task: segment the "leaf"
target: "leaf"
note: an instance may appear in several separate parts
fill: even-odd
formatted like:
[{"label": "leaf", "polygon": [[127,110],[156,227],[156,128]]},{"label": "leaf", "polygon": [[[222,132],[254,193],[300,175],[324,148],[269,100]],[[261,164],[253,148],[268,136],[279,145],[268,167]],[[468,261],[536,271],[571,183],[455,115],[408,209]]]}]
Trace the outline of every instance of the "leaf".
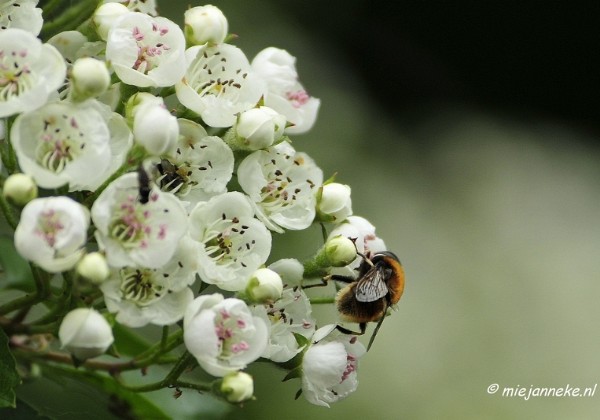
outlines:
[{"label": "leaf", "polygon": [[15,360],[9,348],[8,344],[9,340],[4,331],[0,329],[0,408],[10,407],[14,408],[16,405],[14,388],[20,383],[20,378],[16,370]]},{"label": "leaf", "polygon": [[4,271],[3,278],[1,282],[2,288],[9,289],[17,289],[28,293],[34,291],[34,284],[30,267],[28,262],[19,255],[14,246],[12,236],[4,234],[0,236],[0,265]]},{"label": "leaf", "polygon": [[37,378],[24,384],[17,389],[18,398],[36,410],[39,415],[46,416],[52,419],[71,420],[78,420],[83,418],[87,420],[130,419],[166,419],[170,418],[161,409],[142,395],[125,389],[118,384],[112,377],[70,368],[43,366],[42,370],[43,376]]}]

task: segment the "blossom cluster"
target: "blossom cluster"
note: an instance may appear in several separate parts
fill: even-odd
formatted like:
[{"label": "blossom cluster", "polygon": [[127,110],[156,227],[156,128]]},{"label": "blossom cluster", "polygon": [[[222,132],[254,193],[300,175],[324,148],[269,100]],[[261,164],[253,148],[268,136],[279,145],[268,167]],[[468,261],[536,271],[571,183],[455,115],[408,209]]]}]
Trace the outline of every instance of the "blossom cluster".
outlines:
[{"label": "blossom cluster", "polygon": [[292,257],[274,261],[270,258],[274,236],[320,224],[331,227],[320,252],[328,255],[320,273],[354,276],[363,256],[386,249],[368,220],[353,214],[350,187],[325,178],[314,159],[297,149],[289,138],[309,131],[316,121],[320,100],[310,95],[300,81],[294,56],[282,49],[269,46],[251,59],[230,41],[228,22],[221,10],[211,5],[190,7],[184,14],[184,28],[157,13],[155,1],[106,1],[99,6],[83,30],[62,31],[44,42],[38,37],[44,21],[35,1],[12,1],[0,31],[0,116],[3,120],[3,199],[11,205],[3,210],[19,212],[13,241],[18,254],[46,273],[74,273],[90,299],[72,303],[73,310],[64,316],[58,335],[63,347],[81,361],[103,354],[113,343],[112,324],[131,327],[182,325],[184,346],[206,373],[222,379],[220,393],[232,403],[253,397],[252,378],[241,371],[260,358],[280,364],[296,360],[305,398],[313,404],[327,406],[356,390],[358,360],[366,350],[355,336],[338,333],[333,324],[318,327],[302,284],[316,275],[306,271],[306,264]]}]

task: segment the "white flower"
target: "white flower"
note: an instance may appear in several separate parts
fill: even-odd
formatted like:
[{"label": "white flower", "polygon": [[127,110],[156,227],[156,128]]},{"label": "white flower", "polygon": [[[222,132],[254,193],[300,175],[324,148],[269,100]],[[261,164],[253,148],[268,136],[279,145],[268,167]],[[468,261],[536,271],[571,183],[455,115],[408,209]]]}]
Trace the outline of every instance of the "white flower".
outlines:
[{"label": "white flower", "polygon": [[[359,216],[349,216],[345,221],[332,230],[328,238],[332,238],[341,235],[354,240],[356,248],[360,253],[368,257],[373,254],[387,249],[383,240],[378,237],[375,232],[375,227],[367,220]],[[345,267],[331,269],[333,274],[348,276],[352,276],[356,275],[355,269],[362,263],[363,259],[361,256],[357,256],[354,261]]]},{"label": "white flower", "polygon": [[254,313],[267,319],[271,324],[271,330],[268,349],[261,356],[278,363],[286,362],[300,352],[303,348],[299,346],[294,334],[300,335],[308,339],[310,339],[315,331],[315,321],[312,315],[312,309],[308,298],[301,288],[289,289],[283,291],[281,298],[266,308],[261,306],[254,309]]},{"label": "white flower", "polygon": [[47,44],[42,44],[40,40],[30,33],[21,29],[7,29],[0,32],[0,118],[31,110],[39,107],[47,101],[50,94],[54,92],[63,84],[66,74],[66,65],[63,58],[54,46]]},{"label": "white flower", "polygon": [[96,185],[98,178],[104,174],[111,163],[110,131],[102,115],[90,104],[71,104],[67,102],[45,104],[41,109],[19,115],[15,121],[11,131],[11,140],[22,170],[33,177],[39,186],[45,188],[55,188],[68,183],[71,190],[80,190],[91,189],[91,185]]},{"label": "white flower", "polygon": [[284,115],[293,126],[286,129],[286,134],[301,134],[311,129],[315,121],[320,104],[320,100],[309,95],[299,81],[295,65],[295,58],[286,51],[273,47],[268,47],[257,54],[252,63],[253,70],[266,81],[269,90],[265,96],[265,105]]},{"label": "white flower", "polygon": [[193,292],[188,286],[194,282],[197,268],[196,258],[197,244],[187,237],[183,237],[179,242],[175,253],[170,261],[158,268],[152,269],[141,267],[125,267],[118,269],[113,269],[110,279],[101,285],[107,308],[111,313],[117,313],[116,319],[119,323],[132,327],[140,327],[151,323],[157,325],[167,325],[172,324],[182,319],[186,308],[193,299]]},{"label": "white flower", "polygon": [[24,207],[14,237],[15,246],[20,255],[38,265],[48,272],[59,272],[68,270],[74,267],[83,254],[89,223],[89,214],[86,208],[70,198],[60,196],[58,197],[39,198],[31,201]]},{"label": "white flower", "polygon": [[283,258],[272,263],[267,267],[278,273],[282,279],[285,288],[287,287],[300,286],[303,279],[304,267],[302,263],[296,259],[292,258]]},{"label": "white flower", "polygon": [[111,26],[107,36],[106,59],[110,61],[117,75],[124,83],[140,87],[157,87],[172,86],[182,78],[185,71],[185,39],[182,31],[174,22],[162,17],[153,17],[139,12],[130,12],[119,17]]},{"label": "white flower", "polygon": [[[96,236],[99,243],[104,247],[109,265],[114,267],[139,266],[150,268],[157,268],[168,262],[174,254],[179,241],[187,231],[187,215],[182,205],[176,197],[152,187],[150,191],[144,191],[150,185],[143,185],[145,178],[138,173],[125,174],[114,181],[103,191],[93,204],[91,211],[92,219],[97,229]],[[140,189],[140,179],[142,184]]]},{"label": "white flower", "polygon": [[230,403],[239,403],[251,399],[254,393],[254,384],[252,376],[244,372],[238,372],[230,373],[224,376],[220,387],[220,391]]},{"label": "white flower", "polygon": [[129,10],[144,13],[153,16],[157,16],[156,5],[156,0],[103,0],[107,3],[119,3],[126,6]]},{"label": "white flower", "polygon": [[[356,336],[339,334],[334,338],[329,337],[310,346],[304,354],[302,365],[302,389],[304,397],[312,404],[329,407],[329,404],[344,398],[356,390],[358,385],[357,374],[358,360],[365,352],[364,346],[358,341]],[[325,326],[314,334],[319,336],[321,330],[331,331],[331,326]]]},{"label": "white flower", "polygon": [[205,371],[214,376],[222,376],[243,369],[250,363],[258,359],[267,346],[269,331],[269,327],[263,319],[252,315],[247,305],[241,300],[234,298],[225,299],[220,293],[211,295],[203,295],[195,299],[187,308],[184,318],[184,340],[186,348],[197,360],[200,365]]},{"label": "white flower", "polygon": [[317,196],[317,210],[320,220],[327,221],[340,222],[342,221],[352,214],[351,189],[348,185],[332,182],[323,185],[320,189]]},{"label": "white flower", "polygon": [[173,149],[168,151],[168,156],[158,160],[154,163],[155,179],[162,190],[174,193],[177,197],[194,205],[200,201],[208,200],[212,196],[221,194],[227,191],[226,187],[232,176],[234,165],[234,156],[232,151],[219,136],[209,136],[204,128],[195,122],[184,119],[178,119],[179,133],[179,138]]},{"label": "white flower", "polygon": [[113,342],[114,340],[111,327],[106,320],[100,313],[93,309],[83,308],[78,308],[69,312],[62,321],[60,326],[58,335],[63,348],[66,348],[77,360],[81,361],[98,356],[104,353]]},{"label": "white flower", "polygon": [[73,63],[78,57],[78,52],[88,41],[87,37],[80,32],[72,30],[74,31],[64,31],[55,35],[48,40],[48,43],[56,48],[68,63]]},{"label": "white flower", "polygon": [[242,50],[232,45],[222,44],[211,46],[207,45],[190,47],[185,53],[187,64],[186,76],[176,86],[177,97],[182,104],[199,115],[206,124],[213,127],[231,127],[235,122],[236,114],[252,108],[256,105],[265,92],[264,84],[252,71],[249,63]]},{"label": "white flower", "polygon": [[252,302],[259,303],[271,303],[277,300],[281,297],[283,290],[283,285],[282,280],[278,273],[268,268],[260,268],[254,272],[254,273],[247,283],[245,290],[245,294]]},{"label": "white flower", "polygon": [[243,289],[252,273],[262,265],[268,258],[271,248],[271,235],[262,222],[254,218],[254,213],[250,204],[245,196],[238,192],[229,192],[212,198],[207,202],[199,202],[190,214],[190,236],[201,244],[201,249],[198,254],[199,274],[202,280],[207,283],[215,284],[223,290],[235,291]]},{"label": "white flower", "polygon": [[71,69],[71,98],[75,101],[81,101],[89,98],[101,96],[107,90],[110,84],[110,74],[104,62],[90,57],[84,57],[76,60]]},{"label": "white flower", "polygon": [[268,228],[277,232],[283,232],[283,228],[293,230],[301,230],[309,227],[315,216],[316,195],[315,190],[321,185],[323,176],[322,171],[306,153],[296,152],[288,142],[283,142],[266,150],[256,151],[245,158],[238,167],[238,179],[242,188],[255,204],[257,211],[257,216],[265,223]]},{"label": "white flower", "polygon": [[223,42],[228,32],[228,21],[220,9],[212,5],[206,5],[189,8],[185,11],[184,16],[186,38],[191,45],[200,45],[208,42],[216,44]]},{"label": "white flower", "polygon": [[20,173],[16,173],[11,175],[5,180],[2,191],[4,197],[13,203],[19,206],[23,206],[38,196],[38,188],[32,177],[28,175]]},{"label": "white flower", "polygon": [[9,28],[17,28],[25,30],[36,36],[40,33],[43,24],[42,9],[34,7],[38,4],[38,0],[11,0],[0,2],[0,30],[5,30]]},{"label": "white flower", "polygon": [[134,108],[133,130],[134,140],[145,148],[148,153],[157,156],[162,154],[174,147],[179,136],[179,128],[176,117],[170,114],[161,98],[156,97],[156,100],[145,100]]},{"label": "white flower", "polygon": [[236,149],[253,151],[266,148],[278,141],[282,138],[286,124],[286,120],[284,116],[267,107],[262,106],[242,112],[239,116],[234,127],[235,135],[232,141],[231,146]]}]

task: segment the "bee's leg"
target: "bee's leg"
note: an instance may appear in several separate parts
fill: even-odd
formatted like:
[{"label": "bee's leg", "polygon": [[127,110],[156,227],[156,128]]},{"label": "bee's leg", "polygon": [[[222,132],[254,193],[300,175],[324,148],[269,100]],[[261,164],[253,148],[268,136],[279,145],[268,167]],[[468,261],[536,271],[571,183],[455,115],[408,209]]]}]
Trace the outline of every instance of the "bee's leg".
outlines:
[{"label": "bee's leg", "polygon": [[336,325],[336,329],[342,333],[344,334],[353,335],[362,335],[365,333],[366,329],[366,323],[359,323],[360,332],[353,331],[344,327],[340,325]]},{"label": "bee's leg", "polygon": [[379,321],[378,321],[376,326],[370,339],[367,348],[368,352],[373,343],[376,335],[377,335],[378,331],[382,324],[386,316],[388,307],[389,307],[388,303],[386,302],[384,309],[383,314]]},{"label": "bee's leg", "polygon": [[357,280],[351,277],[350,277],[338,275],[328,275],[322,278],[321,277],[321,282],[308,285],[303,285],[302,288],[305,289],[316,287],[320,287],[327,286],[329,281],[331,280],[338,281],[346,283],[351,283]]}]

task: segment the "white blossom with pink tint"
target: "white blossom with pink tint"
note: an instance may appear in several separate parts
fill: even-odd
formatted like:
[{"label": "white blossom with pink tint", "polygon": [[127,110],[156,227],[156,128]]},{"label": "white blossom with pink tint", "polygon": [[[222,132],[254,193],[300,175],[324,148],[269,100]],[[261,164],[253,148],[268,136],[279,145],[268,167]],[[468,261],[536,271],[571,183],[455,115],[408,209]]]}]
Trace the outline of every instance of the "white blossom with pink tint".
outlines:
[{"label": "white blossom with pink tint", "polygon": [[64,83],[66,74],[66,64],[63,58],[56,48],[48,44],[44,44],[31,33],[21,29],[12,28],[0,31],[0,118],[35,109],[43,105],[54,92]]},{"label": "white blossom with pink tint", "polygon": [[203,121],[211,127],[230,127],[235,123],[237,114],[254,107],[265,93],[265,86],[263,81],[253,72],[245,55],[240,49],[231,44],[206,45],[190,47],[185,53],[187,64],[186,76],[176,86],[176,94],[181,104],[200,115]]},{"label": "white blossom with pink tint", "polygon": [[285,130],[286,134],[299,134],[304,133],[311,129],[315,122],[320,104],[320,100],[310,96],[299,81],[295,64],[296,58],[285,50],[272,47],[268,47],[258,53],[252,61],[252,69],[267,82],[268,91],[264,99],[265,105],[284,115],[293,126],[289,127]]},{"label": "white blossom with pink tint", "polygon": [[357,389],[358,383],[357,377],[358,359],[366,352],[365,348],[358,340],[356,336],[337,333],[332,325],[321,327],[315,334],[315,341],[322,336],[327,335],[324,339],[312,344],[304,354],[302,365],[302,393],[309,402],[316,405],[329,407],[330,404],[346,397]]},{"label": "white blossom with pink tint", "polygon": [[297,151],[285,141],[267,149],[254,152],[245,158],[240,164],[238,170],[238,181],[244,191],[250,198],[254,204],[257,212],[257,217],[262,220],[269,229],[281,233],[286,229],[295,230],[302,230],[311,225],[315,216],[316,192],[323,182],[323,175],[321,170],[307,154]]},{"label": "white blossom with pink tint", "polygon": [[68,270],[74,267],[84,253],[84,247],[87,237],[87,230],[89,226],[89,213],[85,207],[70,198],[61,196],[57,197],[40,198],[30,201],[23,209],[19,223],[15,231],[14,240],[16,249],[22,257],[35,263],[48,272],[59,272]]},{"label": "white blossom with pink tint", "polygon": [[243,369],[250,363],[258,359],[267,347],[269,334],[269,326],[265,320],[253,315],[245,302],[235,298],[225,298],[220,294],[198,296],[188,307],[184,316],[184,340],[187,350],[195,357],[202,368],[211,375],[221,377],[229,373]]},{"label": "white blossom with pink tint", "polygon": [[131,11],[116,19],[107,35],[106,58],[112,65],[117,75],[124,83],[140,87],[159,87],[172,86],[182,78],[185,72],[185,40],[182,30],[174,23],[168,19],[161,17],[152,17],[146,14]]},{"label": "white blossom with pink tint", "polygon": [[113,267],[138,266],[150,268],[158,268],[169,261],[175,252],[179,241],[187,231],[187,213],[179,200],[171,194],[162,192],[153,185],[150,191],[140,191],[140,178],[144,178],[138,173],[128,173],[116,179],[103,191],[93,204],[91,211],[92,220],[97,229],[96,238],[104,249],[109,265]]}]

